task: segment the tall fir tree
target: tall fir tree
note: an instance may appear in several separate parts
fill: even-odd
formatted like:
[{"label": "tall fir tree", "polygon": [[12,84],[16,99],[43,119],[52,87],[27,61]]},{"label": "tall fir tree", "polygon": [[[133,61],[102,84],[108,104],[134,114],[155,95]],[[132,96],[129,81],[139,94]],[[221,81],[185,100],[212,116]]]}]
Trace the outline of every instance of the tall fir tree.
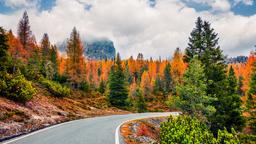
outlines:
[{"label": "tall fir tree", "polygon": [[85,72],[84,71],[84,49],[78,32],[75,27],[74,27],[70,36],[70,38],[67,43],[67,47],[66,50],[67,56],[66,71],[70,82],[72,83],[73,87],[77,88],[80,82],[81,83],[83,81]]},{"label": "tall fir tree", "polygon": [[106,89],[106,85],[104,80],[102,79],[101,78],[98,90],[101,94],[104,94]]},{"label": "tall fir tree", "polygon": [[121,59],[119,53],[118,53],[115,59],[115,62],[111,69],[108,81],[108,96],[109,102],[112,106],[121,107],[119,108],[124,108],[127,106],[128,90],[127,82],[125,77],[121,63]]},{"label": "tall fir tree", "polygon": [[20,41],[23,46],[24,49],[28,51],[31,50],[30,45],[31,45],[32,33],[30,29],[29,18],[26,10],[23,14],[23,16],[18,25],[18,37]]},{"label": "tall fir tree", "polygon": [[128,63],[126,60],[125,65],[124,73],[126,78],[126,79],[129,85],[132,84],[133,80],[132,74],[130,72]]},{"label": "tall fir tree", "polygon": [[163,90],[163,84],[161,83],[163,83],[159,74],[157,74],[154,82],[153,89],[153,93],[156,95],[160,95]]},{"label": "tall fir tree", "polygon": [[135,91],[135,107],[137,112],[142,113],[140,112],[145,112],[146,110],[146,104],[145,99],[140,88],[138,86]]},{"label": "tall fir tree", "polygon": [[1,26],[0,29],[0,72],[7,71],[9,67],[8,65],[10,65],[10,60],[11,60],[10,56],[8,52],[9,47],[8,44],[8,38],[5,31]]},{"label": "tall fir tree", "polygon": [[40,48],[35,45],[35,47],[33,47],[33,48],[30,52],[30,57],[28,61],[27,71],[26,71],[24,75],[25,75],[26,78],[30,80],[35,79],[39,79],[42,73],[41,57],[41,53]]},{"label": "tall fir tree", "polygon": [[203,19],[202,21],[201,17],[198,17],[196,22],[196,26],[193,30],[190,35],[192,35],[189,38],[188,48],[186,49],[185,50],[185,54],[184,58],[186,62],[190,62],[193,58],[195,55],[199,55],[198,56],[200,60],[201,55],[198,54],[201,54],[205,49],[203,45],[204,41],[203,43]]},{"label": "tall fir tree", "polygon": [[[185,53],[185,61],[189,62],[196,56],[202,63],[205,67],[205,74],[207,83],[207,88],[206,93],[213,98],[217,99],[210,104],[216,108],[216,112],[212,115],[207,118],[211,124],[211,128],[214,133],[217,133],[218,129],[224,129],[224,126],[228,128],[233,124],[228,124],[229,119],[220,119],[221,117],[225,117],[226,114],[232,114],[229,113],[230,109],[225,108],[221,109],[220,107],[225,106],[227,101],[234,100],[237,104],[234,111],[237,110],[236,107],[239,103],[236,98],[233,99],[233,94],[228,93],[228,85],[226,73],[227,66],[224,62],[225,57],[223,53],[218,44],[218,34],[214,32],[214,30],[211,26],[209,22],[200,20],[202,18],[198,18],[196,22],[196,28],[193,30],[189,39],[189,43]],[[228,117],[231,115],[227,116]]]},{"label": "tall fir tree", "polygon": [[224,129],[224,127],[229,131],[231,132],[232,127],[233,128],[236,130],[242,130],[243,127],[245,123],[245,121],[242,115],[242,107],[241,109],[242,102],[239,95],[238,94],[238,84],[233,67],[230,67],[229,72],[227,78],[227,85],[226,92],[223,96],[218,98],[218,105],[215,105],[216,110],[217,108],[217,112],[214,116],[214,120],[212,124],[212,129]]},{"label": "tall fir tree", "polygon": [[178,106],[186,113],[192,116],[194,116],[202,120],[207,121],[206,117],[207,118],[210,114],[211,115],[216,111],[215,108],[208,104],[210,104],[210,103],[213,99],[207,95],[206,91],[207,89],[207,82],[205,77],[204,68],[204,67],[200,61],[199,61],[196,57],[191,60],[189,64],[189,68],[186,71],[183,78],[183,83],[177,86],[177,92],[179,96],[177,100],[177,106]]},{"label": "tall fir tree", "polygon": [[165,99],[166,97],[173,89],[173,84],[171,74],[171,65],[168,63],[165,68],[164,71],[164,80],[163,78],[164,85],[164,89],[163,87],[164,91],[164,93]]},{"label": "tall fir tree", "polygon": [[238,83],[238,93],[240,96],[244,96],[245,94],[243,90],[243,80],[244,80],[243,76],[239,76]]},{"label": "tall fir tree", "polygon": [[43,36],[42,40],[41,41],[41,46],[42,54],[42,58],[46,60],[48,59],[50,53],[51,45],[48,34],[46,32]]},{"label": "tall fir tree", "polygon": [[59,75],[59,67],[60,63],[58,57],[58,49],[56,45],[52,45],[50,51],[50,61],[51,61],[53,65],[54,75],[53,73],[54,77],[53,75],[54,80],[58,80],[57,79]]},{"label": "tall fir tree", "polygon": [[253,65],[253,68],[250,81],[249,85],[249,89],[247,93],[246,109],[249,114],[248,118],[247,119],[249,125],[252,129],[254,134],[256,134],[256,61]]},{"label": "tall fir tree", "polygon": [[49,65],[50,57],[50,52],[51,46],[48,34],[46,32],[43,36],[42,40],[41,41],[41,52],[42,60],[41,71],[44,76],[46,76],[46,72],[47,74],[46,69],[47,65]]}]

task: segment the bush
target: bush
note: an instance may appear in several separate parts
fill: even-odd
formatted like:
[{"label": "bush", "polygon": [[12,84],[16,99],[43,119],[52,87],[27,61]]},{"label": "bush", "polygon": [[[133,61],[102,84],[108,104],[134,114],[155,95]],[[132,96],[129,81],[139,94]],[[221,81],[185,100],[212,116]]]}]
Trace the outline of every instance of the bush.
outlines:
[{"label": "bush", "polygon": [[2,79],[0,82],[1,89],[0,92],[1,94],[9,99],[19,102],[25,103],[27,101],[31,99],[36,92],[36,90],[32,87],[32,83],[31,82],[26,80],[24,76],[19,72],[21,71],[17,71],[17,73],[13,75],[6,73],[0,77],[2,77]]},{"label": "bush", "polygon": [[44,78],[40,78],[40,80],[39,80],[41,84],[45,86],[49,91],[57,97],[65,97],[69,95],[70,95],[71,92],[70,88],[69,88],[66,86],[62,86],[60,83],[48,80]]},{"label": "bush", "polygon": [[80,84],[80,89],[85,92],[89,92],[90,88],[90,85],[85,81]]},{"label": "bush", "polygon": [[161,144],[173,144],[177,143],[182,144],[187,144],[194,143],[198,144],[202,143],[213,144],[228,144],[230,143],[235,144],[239,143],[239,141],[234,133],[228,133],[227,130],[219,131],[218,136],[219,137],[215,138],[209,129],[206,124],[202,123],[198,120],[194,118],[187,116],[180,116],[176,118],[170,117],[167,122],[162,123],[161,126],[160,136]]},{"label": "bush", "polygon": [[255,144],[256,140],[256,135],[244,134],[239,134],[239,139],[242,144]]}]

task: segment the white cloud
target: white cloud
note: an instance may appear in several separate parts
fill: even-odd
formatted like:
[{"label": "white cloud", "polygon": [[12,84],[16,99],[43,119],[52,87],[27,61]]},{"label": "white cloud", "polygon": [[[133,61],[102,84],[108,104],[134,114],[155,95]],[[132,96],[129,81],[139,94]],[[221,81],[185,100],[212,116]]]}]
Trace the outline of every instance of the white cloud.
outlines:
[{"label": "white cloud", "polygon": [[215,0],[211,5],[213,9],[213,10],[222,11],[229,11],[231,7],[231,6],[228,0]]},{"label": "white cloud", "polygon": [[[52,42],[56,43],[68,38],[73,26],[76,26],[79,31],[81,36],[86,39],[93,38],[108,38],[114,41],[114,43],[121,56],[127,58],[131,55],[136,56],[138,52],[142,52],[147,58],[151,56],[157,58],[160,56],[166,58],[171,56],[176,47],[181,47],[183,50],[187,45],[189,35],[193,28],[196,19],[199,15],[212,23],[212,25],[219,34],[220,38],[220,44],[225,53],[232,56],[237,55],[248,54],[255,43],[256,32],[254,27],[256,24],[256,15],[248,17],[238,16],[229,11],[214,14],[206,11],[198,12],[194,9],[188,7],[179,0],[159,0],[154,8],[149,7],[147,0],[62,0],[57,0],[55,6],[49,11],[40,11],[35,7],[28,8],[28,12],[32,31],[36,36],[37,40],[40,41],[43,33],[47,32]],[[7,29],[11,29],[16,33],[18,22],[22,15],[24,9],[22,9],[10,14],[0,14],[0,25]],[[93,5],[90,11],[85,9],[84,3]]]}]

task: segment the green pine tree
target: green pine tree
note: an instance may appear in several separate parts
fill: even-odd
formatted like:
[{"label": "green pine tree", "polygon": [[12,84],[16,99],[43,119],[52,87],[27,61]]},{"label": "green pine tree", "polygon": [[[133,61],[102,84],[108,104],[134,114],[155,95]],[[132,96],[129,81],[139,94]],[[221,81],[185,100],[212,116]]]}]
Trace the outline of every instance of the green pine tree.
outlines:
[{"label": "green pine tree", "polygon": [[137,112],[142,113],[140,112],[145,112],[146,110],[146,106],[145,99],[142,94],[142,90],[141,92],[140,88],[137,87],[135,93],[135,105]]},{"label": "green pine tree", "polygon": [[188,48],[186,49],[185,50],[185,54],[184,58],[186,62],[190,62],[196,54],[197,56],[198,55],[199,59],[201,58],[200,56],[202,55],[199,55],[198,54],[203,52],[205,49],[205,47],[203,45],[204,41],[203,43],[203,22],[201,18],[199,17],[198,17],[196,22],[195,25],[196,23],[196,28],[194,28],[190,35],[192,35],[189,38]]},{"label": "green pine tree", "polygon": [[98,90],[101,94],[104,94],[105,93],[106,85],[104,81],[104,80],[101,79]]},{"label": "green pine tree", "polygon": [[[212,97],[215,101],[212,101],[211,105],[216,108],[216,112],[212,115],[208,116],[208,120],[210,121],[211,125],[211,130],[216,134],[219,129],[224,129],[224,126],[228,128],[233,125],[233,123],[229,124],[229,118],[225,118],[221,119],[223,117],[227,114],[229,114],[230,109],[224,108],[220,108],[220,106],[225,106],[228,100],[230,102],[236,103],[234,107],[234,111],[238,110],[237,114],[241,111],[236,108],[239,107],[239,101],[237,101],[236,96],[232,96],[231,92],[227,92],[233,90],[228,90],[230,86],[229,85],[226,74],[227,66],[224,61],[225,57],[223,53],[218,44],[218,34],[214,32],[214,30],[211,26],[209,22],[201,20],[199,17],[196,23],[196,28],[192,31],[191,36],[189,39],[188,49],[187,47],[186,52],[185,59],[188,63],[193,57],[197,56],[202,63],[205,67],[204,73],[205,73],[207,87],[206,92],[207,95]],[[237,94],[237,90],[236,92],[233,94]]]},{"label": "green pine tree", "polygon": [[133,80],[132,74],[130,73],[129,68],[128,62],[126,60],[124,73],[127,81],[129,85],[132,84]]},{"label": "green pine tree", "polygon": [[226,91],[227,93],[223,96],[218,98],[219,103],[220,104],[215,106],[217,110],[218,113],[216,113],[214,122],[212,128],[219,129],[224,129],[224,126],[230,133],[232,128],[233,128],[236,130],[242,130],[243,127],[245,123],[244,117],[243,119],[242,114],[242,110],[241,108],[242,102],[239,95],[238,94],[238,84],[233,67],[230,67],[229,72],[227,79],[227,87]]},{"label": "green pine tree", "polygon": [[11,58],[8,52],[9,47],[7,43],[8,41],[7,36],[4,29],[1,26],[0,28],[0,72],[3,71],[7,71],[9,68],[11,60]]},{"label": "green pine tree", "polygon": [[215,108],[209,105],[209,104],[212,100],[212,98],[208,96],[206,92],[207,88],[207,82],[205,77],[204,68],[201,62],[196,58],[193,58],[189,64],[189,67],[185,73],[183,79],[183,83],[177,86],[177,92],[179,95],[179,99],[177,99],[177,106],[181,108],[184,112],[192,116],[195,116],[205,121],[207,116],[212,114],[215,112]]},{"label": "green pine tree", "polygon": [[153,93],[156,95],[161,95],[159,94],[163,91],[162,87],[163,89],[162,85],[162,81],[159,74],[158,74],[155,79],[154,85],[153,88]]},{"label": "green pine tree", "polygon": [[245,95],[243,89],[242,90],[243,86],[243,80],[244,80],[243,76],[239,76],[238,83],[238,93],[240,96],[244,96]]},{"label": "green pine tree", "polygon": [[249,125],[252,129],[254,134],[256,134],[256,63],[254,63],[252,75],[251,73],[251,79],[249,85],[249,89],[247,93],[247,97],[246,106],[247,112],[249,113],[249,117],[247,119]]},{"label": "green pine tree", "polygon": [[171,65],[168,63],[165,68],[164,71],[164,80],[163,78],[164,86],[164,93],[165,97],[171,92],[173,88],[171,75],[170,71],[171,69]]},{"label": "green pine tree", "polygon": [[1,26],[0,28],[0,94],[3,95],[7,88],[8,88],[6,78],[8,75],[7,76],[7,71],[9,66],[7,65],[9,65],[10,57],[8,53],[8,49],[9,47],[7,43],[8,39],[7,41],[7,36],[4,29]]},{"label": "green pine tree", "polygon": [[59,72],[58,67],[59,69],[58,53],[58,49],[56,45],[52,45],[54,46],[51,46],[50,53],[50,61],[52,62],[53,66],[54,74],[53,75],[53,79],[56,80],[57,80],[59,76]]},{"label": "green pine tree", "polygon": [[42,69],[43,66],[41,64],[41,59],[40,52],[39,48],[35,47],[31,52],[31,57],[29,59],[27,68],[27,72],[25,72],[25,74],[26,78],[30,80],[35,79],[39,79],[42,73],[41,69]]},{"label": "green pine tree", "polygon": [[45,68],[48,63],[49,63],[50,57],[50,52],[51,46],[48,35],[46,32],[43,36],[42,40],[41,41],[41,50],[42,62],[41,71],[44,76],[46,76],[46,72],[47,73]]},{"label": "green pine tree", "polygon": [[111,105],[114,106],[124,108],[127,106],[128,91],[126,79],[125,77],[121,63],[121,59],[119,53],[118,53],[115,60],[115,63],[111,69],[108,82],[108,90],[109,88],[108,98]]}]

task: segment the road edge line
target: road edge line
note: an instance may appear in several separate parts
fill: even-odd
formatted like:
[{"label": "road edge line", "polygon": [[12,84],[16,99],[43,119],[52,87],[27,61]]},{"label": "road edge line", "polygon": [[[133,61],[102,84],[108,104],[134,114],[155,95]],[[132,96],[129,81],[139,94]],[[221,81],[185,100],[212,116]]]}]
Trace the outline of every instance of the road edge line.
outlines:
[{"label": "road edge line", "polygon": [[[119,133],[120,131],[120,127],[124,124],[132,121],[142,119],[149,118],[162,117],[160,116],[148,116],[150,117],[144,116],[146,117],[132,119],[124,121],[125,122],[120,123],[117,127],[115,131],[115,144],[120,144],[120,140],[119,135],[120,137]],[[170,116],[171,115],[176,116],[181,114],[181,112],[170,112],[170,114],[163,115],[166,116]]]},{"label": "road edge line", "polygon": [[[12,138],[11,139],[0,142],[0,144],[9,144],[11,143],[19,140],[30,136],[44,131],[53,128],[67,124],[82,120],[84,120],[96,118],[96,117],[87,117],[89,118],[84,118],[73,120],[60,123],[53,125],[47,126],[49,127],[44,127],[44,128],[33,131],[26,134],[22,134],[19,136]],[[97,116],[97,119],[99,117],[103,117],[114,116],[112,115],[103,116],[105,115],[101,116]],[[121,113],[120,115],[122,115]]]},{"label": "road edge line", "polygon": [[61,125],[72,123],[76,121],[82,120],[84,119],[76,119],[78,120],[74,120],[61,123],[49,126],[50,127],[46,127],[32,132],[24,135],[19,136],[15,138],[2,142],[2,144],[9,144],[16,141],[30,136],[44,131],[47,130],[60,126],[63,126]]}]

